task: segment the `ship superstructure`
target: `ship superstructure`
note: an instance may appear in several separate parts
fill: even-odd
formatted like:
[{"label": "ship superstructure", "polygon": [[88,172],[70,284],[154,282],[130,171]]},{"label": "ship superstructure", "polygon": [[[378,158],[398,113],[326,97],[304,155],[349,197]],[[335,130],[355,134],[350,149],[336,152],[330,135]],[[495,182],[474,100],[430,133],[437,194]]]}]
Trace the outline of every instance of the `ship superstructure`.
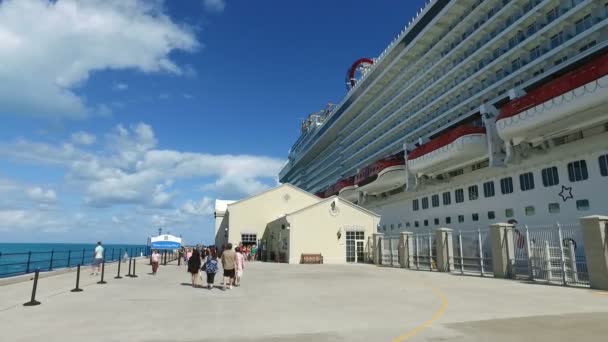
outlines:
[{"label": "ship superstructure", "polygon": [[[497,221],[540,223],[559,220],[572,221],[591,212],[608,213],[608,89],[608,2],[601,0],[436,0],[428,3],[378,58],[358,60],[347,75],[348,92],[344,99],[303,134],[291,150],[288,162],[280,173],[280,179],[323,197],[338,195],[382,214],[381,231],[428,229],[441,226],[458,227],[480,226]],[[360,66],[362,70],[359,80],[352,77]]]}]

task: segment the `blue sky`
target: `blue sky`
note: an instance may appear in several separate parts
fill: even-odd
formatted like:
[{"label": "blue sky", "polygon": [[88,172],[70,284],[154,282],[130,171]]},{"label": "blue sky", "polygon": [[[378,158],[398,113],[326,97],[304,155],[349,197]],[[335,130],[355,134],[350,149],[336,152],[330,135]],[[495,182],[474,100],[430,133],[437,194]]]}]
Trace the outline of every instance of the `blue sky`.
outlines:
[{"label": "blue sky", "polygon": [[276,176],[298,134],[300,120],[329,102],[338,103],[346,93],[344,78],[347,67],[359,57],[376,57],[423,5],[423,1],[311,0],[307,1],[247,0],[57,0],[0,0],[0,171],[0,242],[83,242],[103,239],[109,242],[140,242],[160,226],[193,242],[212,242],[214,198],[239,199],[276,184]]}]

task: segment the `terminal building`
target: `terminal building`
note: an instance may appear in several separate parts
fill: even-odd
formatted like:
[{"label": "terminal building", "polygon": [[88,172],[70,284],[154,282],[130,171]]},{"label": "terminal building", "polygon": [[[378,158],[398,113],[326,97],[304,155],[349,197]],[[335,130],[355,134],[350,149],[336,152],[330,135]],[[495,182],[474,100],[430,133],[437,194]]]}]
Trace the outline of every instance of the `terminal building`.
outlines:
[{"label": "terminal building", "polygon": [[381,216],[336,196],[323,199],[290,184],[284,184],[240,201],[215,200],[215,245],[221,247],[228,243],[248,245],[258,244],[262,260],[290,263],[301,263],[305,255],[322,256],[323,262],[333,264],[367,262],[372,245],[372,235],[376,232]]}]

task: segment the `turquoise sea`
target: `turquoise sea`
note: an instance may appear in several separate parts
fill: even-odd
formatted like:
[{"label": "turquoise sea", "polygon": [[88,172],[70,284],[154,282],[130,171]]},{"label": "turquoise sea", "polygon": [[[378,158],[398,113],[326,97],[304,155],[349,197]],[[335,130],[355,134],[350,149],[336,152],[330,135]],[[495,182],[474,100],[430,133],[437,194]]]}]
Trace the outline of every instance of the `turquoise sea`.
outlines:
[{"label": "turquoise sea", "polygon": [[[31,273],[38,269],[43,272],[68,267],[74,267],[79,264],[84,265],[92,264],[95,243],[78,244],[74,243],[0,243],[0,278],[14,276],[27,273]],[[106,261],[113,261],[117,260],[127,252],[129,256],[134,256],[147,255],[147,249],[145,245],[110,244],[106,245],[104,243]]]}]

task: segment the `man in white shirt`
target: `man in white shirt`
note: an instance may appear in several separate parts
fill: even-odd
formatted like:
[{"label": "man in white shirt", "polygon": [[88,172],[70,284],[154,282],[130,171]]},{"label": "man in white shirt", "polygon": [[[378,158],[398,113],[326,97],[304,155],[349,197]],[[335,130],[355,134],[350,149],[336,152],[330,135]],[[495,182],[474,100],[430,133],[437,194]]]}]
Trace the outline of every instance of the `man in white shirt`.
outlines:
[{"label": "man in white shirt", "polygon": [[94,251],[94,258],[92,266],[92,271],[91,275],[97,275],[100,273],[104,255],[104,249],[101,242],[99,241]]}]

